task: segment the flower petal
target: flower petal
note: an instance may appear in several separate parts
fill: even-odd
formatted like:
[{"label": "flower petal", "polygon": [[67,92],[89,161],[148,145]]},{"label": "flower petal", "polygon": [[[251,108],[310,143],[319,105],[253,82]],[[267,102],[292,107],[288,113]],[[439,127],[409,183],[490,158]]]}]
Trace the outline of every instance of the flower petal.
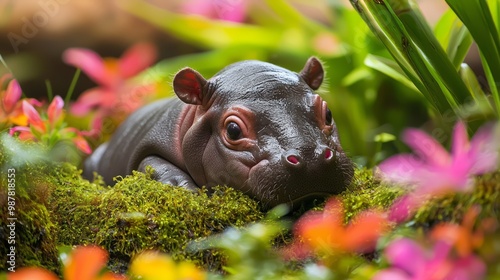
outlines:
[{"label": "flower petal", "polygon": [[386,269],[378,272],[372,279],[373,280],[409,280],[414,279],[411,277],[406,273],[398,269]]},{"label": "flower petal", "polygon": [[107,263],[108,256],[106,251],[98,247],[94,246],[81,246],[73,250],[64,269],[64,279],[72,280],[79,279],[96,279],[98,274]]},{"label": "flower petal", "polygon": [[443,242],[447,242],[452,245],[456,247],[458,253],[462,256],[469,255],[472,251],[473,247],[472,240],[472,236],[471,232],[462,226],[454,224],[442,224],[434,227],[431,234],[431,238],[434,240],[438,240]]},{"label": "flower petal", "polygon": [[35,140],[36,138],[32,133],[30,128],[29,127],[21,126],[17,126],[10,128],[9,133],[12,137],[15,133],[19,133],[18,136],[19,139],[24,141],[25,140]]},{"label": "flower petal", "polygon": [[357,216],[346,228],[345,239],[343,246],[347,252],[367,253],[373,250],[379,237],[387,230],[388,224],[383,214],[375,211],[365,211]]},{"label": "flower petal", "polygon": [[8,85],[4,98],[3,103],[5,111],[8,113],[12,111],[17,103],[21,97],[22,92],[21,88],[19,84],[16,80],[11,80]]},{"label": "flower petal", "polygon": [[470,148],[468,136],[465,125],[463,121],[458,121],[455,126],[454,128],[452,142],[452,155],[455,159],[455,157],[460,157],[467,154]]},{"label": "flower petal", "polygon": [[414,241],[410,239],[406,238],[401,238],[392,242],[385,250],[385,254],[390,263],[394,266],[403,270],[411,275],[413,275],[420,271],[424,268],[426,263],[424,250]]},{"label": "flower petal", "polygon": [[321,213],[306,213],[296,224],[296,234],[302,238],[305,244],[307,244],[312,250],[317,251],[333,249],[331,247],[343,242],[341,240],[344,236],[344,230],[341,224],[332,216]]},{"label": "flower petal", "polygon": [[479,258],[473,255],[468,256],[460,259],[455,262],[453,268],[447,278],[448,279],[484,279],[486,272],[486,266],[484,262]]},{"label": "flower petal", "polygon": [[103,59],[95,52],[88,49],[78,48],[71,48],[66,50],[63,54],[63,61],[66,63],[74,66],[81,69],[88,76],[97,83],[106,85],[107,83],[105,72]]},{"label": "flower petal", "polygon": [[86,140],[81,136],[77,136],[72,140],[73,142],[79,150],[86,154],[91,154],[92,152],[92,148],[91,150],[90,146]]},{"label": "flower petal", "polygon": [[86,114],[94,108],[99,107],[108,107],[116,100],[116,96],[111,92],[105,90],[101,88],[95,88],[88,90],[81,94],[77,101],[72,104],[70,109],[71,113],[77,116],[82,116]]},{"label": "flower petal", "polygon": [[43,280],[58,280],[59,278],[53,273],[49,271],[42,268],[34,267],[26,267],[20,269],[13,273],[9,273],[7,279],[12,280],[28,280],[32,279]]},{"label": "flower petal", "polygon": [[414,152],[426,162],[429,164],[436,166],[445,166],[449,164],[451,159],[448,153],[442,146],[442,145],[433,138],[426,133],[420,130],[416,129],[407,129],[403,134],[403,141],[414,150]]},{"label": "flower petal", "polygon": [[169,256],[150,251],[142,253],[135,258],[132,262],[130,266],[129,271],[132,275],[140,277],[144,279],[158,279],[173,280],[177,279],[175,263]]},{"label": "flower petal", "polygon": [[499,164],[500,140],[500,123],[493,124],[492,122],[488,124],[484,125],[476,132],[471,141],[469,156],[470,160],[473,164],[471,171],[471,174],[477,175],[482,174],[496,170]]},{"label": "flower petal", "polygon": [[55,96],[53,100],[50,105],[49,104],[47,115],[48,113],[48,119],[50,124],[54,124],[58,121],[61,116],[64,103],[63,99],[59,96]]},{"label": "flower petal", "polygon": [[390,157],[380,164],[379,164],[377,173],[382,176],[383,179],[393,183],[405,185],[411,185],[417,183],[421,177],[418,176],[426,166],[420,159],[414,155],[408,154],[402,154]]},{"label": "flower petal", "polygon": [[38,131],[41,132],[45,132],[46,130],[45,126],[39,114],[34,108],[31,104],[24,100],[22,104],[22,106],[24,114],[28,117],[28,121],[30,125]]},{"label": "flower petal", "polygon": [[212,1],[198,0],[193,0],[188,2],[183,5],[183,12],[189,14],[193,14],[215,19],[219,19],[236,22],[241,22],[245,19],[246,13],[246,1],[242,0],[238,1],[226,1],[216,0]]},{"label": "flower petal", "polygon": [[407,220],[410,216],[422,203],[422,199],[416,196],[411,194],[406,195],[402,196],[395,200],[389,209],[388,220],[397,223],[401,223]]},{"label": "flower petal", "polygon": [[132,77],[138,74],[145,69],[153,64],[157,57],[157,52],[156,48],[153,44],[147,43],[140,43],[133,46],[127,50],[119,60],[119,70],[121,75],[124,79]]}]

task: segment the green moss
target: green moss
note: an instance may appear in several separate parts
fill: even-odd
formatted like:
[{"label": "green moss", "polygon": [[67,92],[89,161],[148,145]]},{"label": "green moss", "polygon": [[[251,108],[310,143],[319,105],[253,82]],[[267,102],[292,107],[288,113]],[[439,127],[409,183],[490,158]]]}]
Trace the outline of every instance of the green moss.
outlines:
[{"label": "green moss", "polygon": [[[107,187],[99,177],[93,183],[83,179],[75,165],[39,161],[25,165],[16,164],[16,204],[19,222],[16,231],[19,266],[36,265],[58,272],[57,245],[68,245],[98,244],[110,252],[111,266],[115,271],[124,271],[130,260],[137,253],[147,249],[154,249],[169,253],[177,260],[188,259],[209,270],[218,270],[224,263],[224,256],[218,251],[191,252],[186,249],[189,242],[220,232],[231,226],[239,227],[262,219],[264,215],[257,202],[232,188],[218,187],[211,196],[204,190],[193,193],[182,188],[165,185],[151,179],[149,174],[137,172],[120,180],[114,187]],[[458,194],[431,201],[418,210],[412,224],[416,226],[426,227],[440,221],[459,221],[466,209],[476,204],[482,205],[484,216],[498,215],[500,211],[500,172],[479,177],[476,181],[476,188],[472,194]],[[346,210],[346,221],[361,211],[370,208],[386,209],[404,191],[383,184],[372,176],[371,170],[357,170],[354,181],[348,189],[340,195]],[[7,212],[6,197],[8,188],[2,187],[0,193],[2,204],[0,235],[7,236],[5,224]],[[0,163],[4,172],[9,167],[10,161],[0,152]],[[7,176],[0,178],[1,186],[7,186]],[[5,257],[7,248],[2,245],[0,254]],[[1,268],[5,267],[6,262],[2,262]]]},{"label": "green moss", "polygon": [[386,209],[391,205],[393,201],[404,192],[400,189],[383,184],[372,175],[372,170],[362,169],[355,170],[355,178],[349,188],[341,194],[341,199],[342,199],[345,211],[346,220],[349,220],[361,211],[369,209]]},{"label": "green moss", "polygon": [[[0,254],[2,258],[0,269],[4,271],[10,266],[6,261],[7,255],[10,251],[12,245],[15,249],[15,262],[16,268],[27,266],[39,266],[57,272],[60,266],[58,256],[56,239],[57,233],[57,227],[53,222],[49,212],[46,207],[46,185],[40,183],[40,173],[31,169],[19,167],[13,168],[14,172],[2,172],[0,195],[1,206],[0,219],[0,235],[5,245],[0,247]],[[15,195],[10,196],[15,203],[15,209],[9,209],[8,200],[9,190],[12,194],[13,189],[8,187],[7,174],[15,174]],[[15,226],[13,233],[15,236],[15,244],[7,243],[8,236],[11,235],[11,229],[6,227],[13,222]],[[4,170],[11,169],[2,164]],[[17,220],[8,220],[8,218],[14,218]]]},{"label": "green moss", "polygon": [[189,259],[202,266],[220,268],[223,260],[218,252],[206,252],[190,253],[185,249],[189,242],[221,231],[230,226],[242,226],[248,223],[260,220],[263,216],[258,203],[239,192],[229,188],[218,187],[210,197],[205,190],[195,193],[182,188],[169,186],[153,180],[146,174],[138,172],[126,177],[111,188],[82,181],[78,177],[70,176],[76,172],[70,170],[69,174],[60,171],[54,183],[57,187],[50,198],[51,210],[54,220],[59,226],[59,243],[68,245],[77,244],[98,244],[108,250],[115,267],[122,267],[128,263],[131,256],[148,249],[154,249],[169,253],[177,260]]},{"label": "green moss", "polygon": [[475,205],[480,206],[482,210],[478,218],[493,217],[500,222],[500,171],[477,177],[475,181],[475,186],[472,193],[459,193],[453,194],[440,198],[431,200],[421,207],[415,214],[413,220],[417,226],[429,227],[436,223],[445,221],[460,222],[468,209]]}]

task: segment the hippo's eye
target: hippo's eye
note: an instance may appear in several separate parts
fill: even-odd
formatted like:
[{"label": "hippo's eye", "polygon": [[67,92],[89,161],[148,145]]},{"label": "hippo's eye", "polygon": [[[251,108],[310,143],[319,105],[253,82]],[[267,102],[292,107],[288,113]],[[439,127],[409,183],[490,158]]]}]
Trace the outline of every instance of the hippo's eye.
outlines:
[{"label": "hippo's eye", "polygon": [[325,124],[328,125],[332,125],[333,122],[332,113],[330,109],[326,108],[325,115]]},{"label": "hippo's eye", "polygon": [[237,123],[233,122],[229,122],[226,127],[227,136],[232,140],[237,140],[241,138],[242,132],[240,127]]}]

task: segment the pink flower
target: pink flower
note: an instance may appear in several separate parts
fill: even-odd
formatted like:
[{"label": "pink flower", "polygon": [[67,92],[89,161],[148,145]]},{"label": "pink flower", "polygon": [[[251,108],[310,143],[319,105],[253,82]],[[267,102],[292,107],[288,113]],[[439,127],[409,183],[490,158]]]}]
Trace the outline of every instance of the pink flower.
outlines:
[{"label": "pink flower", "polygon": [[414,186],[416,195],[437,194],[453,191],[469,191],[473,186],[474,180],[473,176],[493,171],[498,167],[499,138],[495,133],[496,127],[491,125],[482,126],[469,143],[468,137],[464,123],[460,121],[455,125],[452,142],[452,150],[450,154],[434,139],[422,131],[415,129],[409,129],[404,132],[403,139],[414,151],[415,155],[402,154],[391,157],[378,166],[384,179],[393,183]]},{"label": "pink flower", "polygon": [[242,22],[245,18],[246,14],[246,7],[247,5],[246,0],[192,0],[187,2],[183,6],[183,12],[189,14],[194,14],[203,16],[208,18],[215,19],[220,19],[228,21],[238,22]]},{"label": "pink flower", "polygon": [[385,250],[385,256],[392,267],[378,272],[373,279],[376,280],[404,280],[408,279],[417,280],[432,279],[430,280],[447,279],[482,279],[486,272],[486,266],[480,259],[473,255],[469,255],[462,257],[454,257],[450,254],[452,246],[446,242],[438,241],[430,251],[423,248],[413,240],[406,238],[401,238],[392,242]]},{"label": "pink flower", "polygon": [[67,127],[63,121],[64,117],[63,106],[64,108],[64,101],[60,96],[56,96],[48,107],[46,117],[42,117],[34,107],[30,103],[25,100],[22,103],[22,110],[27,119],[28,126],[16,126],[10,129],[10,135],[16,134],[22,140],[28,140],[41,141],[50,146],[52,146],[59,141],[67,140],[71,140],[79,150],[87,154],[91,154],[91,149],[87,142],[83,137],[84,133],[75,128]]},{"label": "pink flower", "polygon": [[[71,108],[72,113],[79,115],[84,115],[93,109],[97,109],[99,114],[99,118],[115,115],[117,109],[129,114],[143,104],[143,96],[137,98],[139,90],[145,86],[135,84],[128,80],[137,75],[151,65],[155,60],[157,55],[156,49],[153,45],[146,43],[139,43],[127,50],[120,59],[110,58],[103,58],[91,50],[78,48],[72,48],[65,51],[63,55],[63,61],[80,69],[99,85],[98,87],[88,90],[81,95]],[[150,87],[146,86],[150,90],[148,94],[154,92]]]},{"label": "pink flower", "polygon": [[[21,98],[22,92],[21,88],[17,80],[13,79],[10,74],[5,74],[0,78],[0,124],[0,128],[5,125],[7,127],[13,124],[18,125],[27,125],[27,118],[24,114],[22,108],[22,102]],[[42,104],[34,99],[26,99],[28,103],[40,106]],[[5,90],[1,90],[1,89],[4,84],[7,84]],[[7,80],[12,79],[9,81]]]}]

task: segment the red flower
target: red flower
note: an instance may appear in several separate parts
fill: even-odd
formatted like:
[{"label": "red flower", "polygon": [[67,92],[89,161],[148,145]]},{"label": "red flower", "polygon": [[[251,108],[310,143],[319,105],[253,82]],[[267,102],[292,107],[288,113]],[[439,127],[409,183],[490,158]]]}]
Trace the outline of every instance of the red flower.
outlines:
[{"label": "red flower", "polygon": [[100,119],[106,116],[114,116],[117,112],[129,114],[141,106],[144,101],[142,97],[137,98],[139,89],[146,88],[149,90],[147,94],[154,92],[150,86],[139,85],[129,81],[129,79],[135,76],[154,63],[157,55],[155,47],[147,43],[139,43],[127,50],[120,59],[110,58],[103,58],[91,50],[79,48],[72,48],[65,51],[63,55],[63,59],[66,63],[81,69],[86,74],[100,86],[88,90],[81,95],[71,108],[71,112],[77,115],[83,115],[96,108]]},{"label": "red flower", "polygon": [[26,101],[23,100],[22,107],[24,114],[27,118],[28,126],[17,126],[10,129],[10,134],[12,135],[17,134],[21,140],[30,140],[41,141],[49,146],[53,146],[57,142],[63,140],[71,140],[79,150],[87,154],[91,154],[91,149],[87,142],[83,137],[84,133],[74,128],[66,127],[63,121],[64,115],[63,109],[64,105],[64,102],[60,96],[56,96],[47,109],[47,117],[43,118],[33,106]]},{"label": "red flower", "polygon": [[[11,74],[5,74],[0,78],[0,124],[3,124],[8,127],[13,124],[23,126],[27,125],[27,117],[23,112],[22,107],[22,103],[21,99],[22,91],[20,86],[16,79],[12,79]],[[34,99],[25,99],[31,104],[40,106],[42,104]],[[4,84],[7,84],[5,90],[1,90],[1,89]],[[11,79],[10,81],[7,80]]]}]

